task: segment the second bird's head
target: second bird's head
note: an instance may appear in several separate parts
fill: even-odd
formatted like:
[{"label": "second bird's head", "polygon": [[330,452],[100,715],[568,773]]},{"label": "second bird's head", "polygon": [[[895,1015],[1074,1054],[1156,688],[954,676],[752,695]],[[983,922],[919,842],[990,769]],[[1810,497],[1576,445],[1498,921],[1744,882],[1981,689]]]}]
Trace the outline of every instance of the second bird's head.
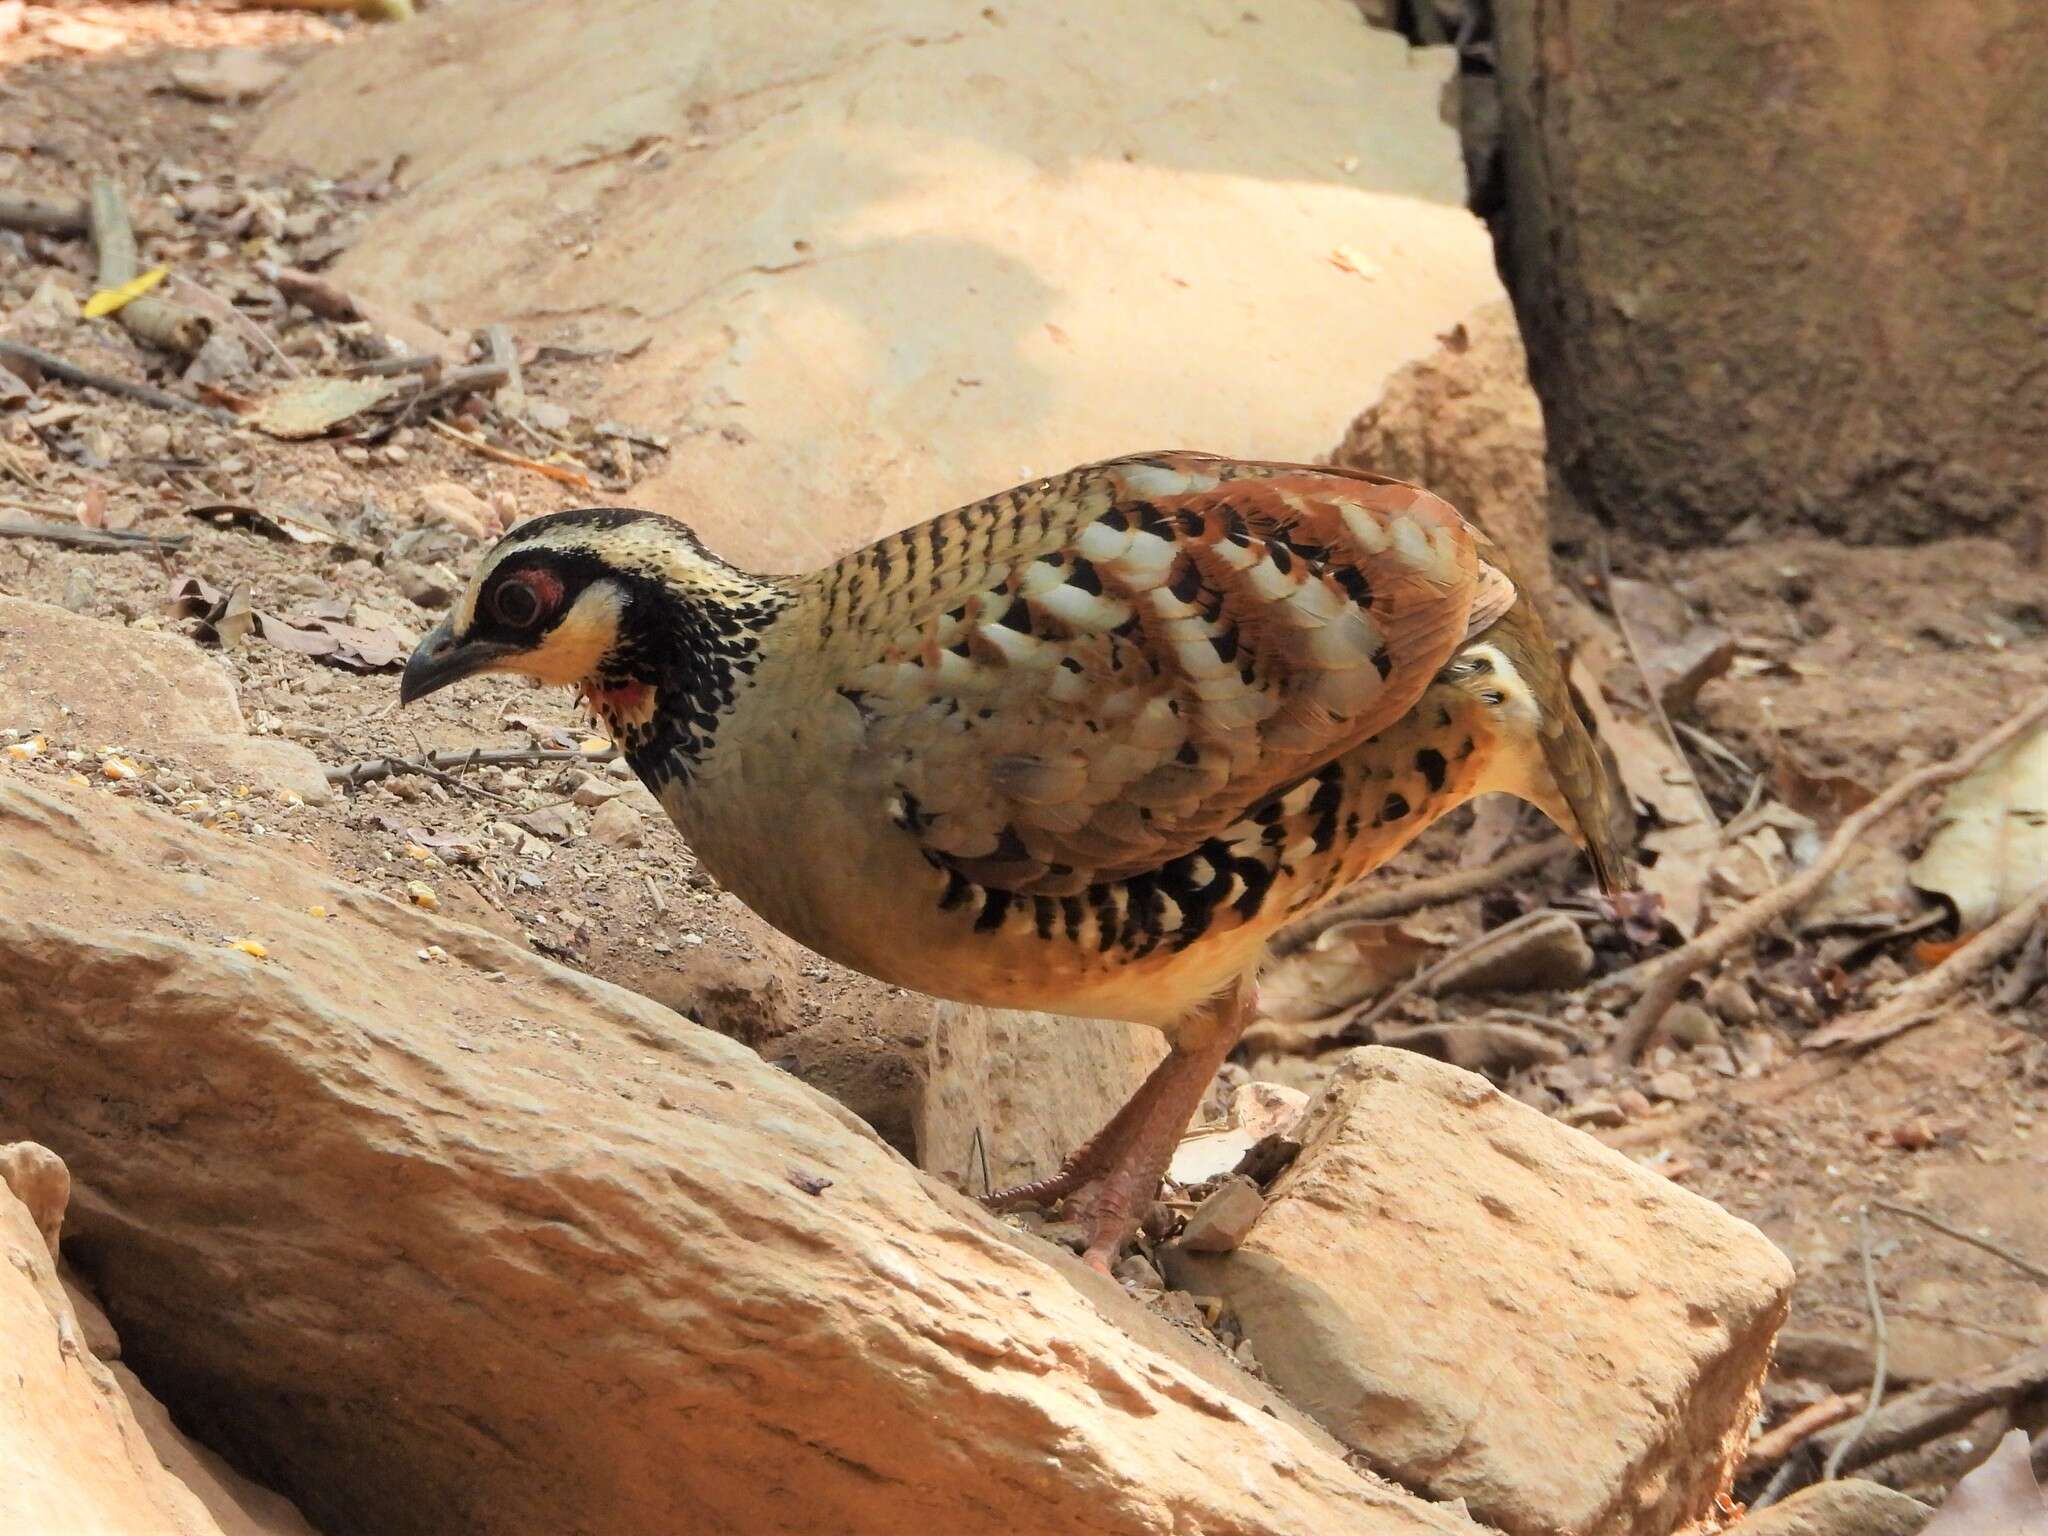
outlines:
[{"label": "second bird's head", "polygon": [[487,552],[448,615],[416,647],[400,680],[400,701],[407,704],[480,672],[509,672],[582,688],[631,757],[692,744],[700,750],[758,660],[758,634],[790,600],[783,583],[742,572],[708,551],[684,524],[659,514],[621,509],[582,509],[547,514],[518,525]]}]

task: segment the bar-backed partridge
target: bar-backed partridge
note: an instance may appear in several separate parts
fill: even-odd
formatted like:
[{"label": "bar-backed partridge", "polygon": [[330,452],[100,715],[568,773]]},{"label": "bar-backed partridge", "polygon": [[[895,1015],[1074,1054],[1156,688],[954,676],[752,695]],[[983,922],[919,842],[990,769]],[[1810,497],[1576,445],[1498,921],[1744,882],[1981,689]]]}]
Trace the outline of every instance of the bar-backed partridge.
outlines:
[{"label": "bar-backed partridge", "polygon": [[1087,465],[1006,491],[884,538],[806,576],[755,576],[713,555],[676,519],[608,508],[544,514],[506,533],[404,671],[404,701],[491,669],[579,686],[710,873],[770,922],[823,955],[895,984],[969,1002],[1143,1022],[1164,1031],[1172,1050],[1130,1101],[1056,1176],[1008,1197],[1067,1199],[1101,1268],[1154,1197],[1169,1153],[1243,1025],[1268,935],[1400,850],[1429,823],[1476,794],[1499,789],[1533,802],[1586,847],[1604,886],[1615,883],[1608,782],[1539,619],[1485,536],[1424,489],[1362,472],[1164,452]]}]

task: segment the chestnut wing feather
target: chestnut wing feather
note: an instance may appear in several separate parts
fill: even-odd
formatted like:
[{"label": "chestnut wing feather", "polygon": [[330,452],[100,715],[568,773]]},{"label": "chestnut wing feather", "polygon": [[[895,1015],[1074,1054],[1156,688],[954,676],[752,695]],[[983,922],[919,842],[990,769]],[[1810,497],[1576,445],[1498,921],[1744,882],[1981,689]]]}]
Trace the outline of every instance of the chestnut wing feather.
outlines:
[{"label": "chestnut wing feather", "polygon": [[897,537],[900,551],[860,567],[916,571],[919,547],[935,572],[955,557],[920,600],[881,604],[894,628],[844,691],[860,705],[867,749],[885,757],[894,815],[935,862],[985,886],[1052,896],[1155,869],[1199,845],[1277,791],[1400,719],[1466,637],[1513,603],[1513,585],[1480,558],[1484,539],[1439,498],[1406,483],[1325,467],[1245,463],[1177,452],[1108,461],[971,505]]}]

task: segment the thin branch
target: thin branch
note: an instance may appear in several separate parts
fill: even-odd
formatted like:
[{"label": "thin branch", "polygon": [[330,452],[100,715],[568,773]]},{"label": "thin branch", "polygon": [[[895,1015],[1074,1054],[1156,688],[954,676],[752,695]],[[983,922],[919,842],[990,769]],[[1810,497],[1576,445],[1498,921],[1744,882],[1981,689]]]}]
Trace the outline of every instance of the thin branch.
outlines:
[{"label": "thin branch", "polygon": [[1858,1211],[1860,1256],[1866,1303],[1871,1319],[1874,1338],[1874,1358],[1872,1383],[1862,1412],[1846,1434],[1835,1443],[1828,1453],[1822,1467],[1821,1481],[1835,1481],[1846,1457],[1861,1440],[1881,1408],[1887,1383],[1888,1335],[1876,1281],[1868,1207]]},{"label": "thin branch", "polygon": [[1414,974],[1376,1000],[1356,1006],[1343,1015],[1334,1034],[1340,1042],[1372,1041],[1372,1027],[1402,1001],[1413,994],[1433,995],[1432,988],[1448,972],[1507,939],[1558,916],[1573,916],[1548,907],[1531,911],[1479,935],[1425,969]]},{"label": "thin branch", "polygon": [[592,491],[592,481],[583,470],[548,463],[518,454],[461,431],[438,418],[427,421],[430,427],[484,457],[532,471],[557,482],[585,492]]},{"label": "thin branch", "polygon": [[89,217],[86,205],[76,202],[66,203],[15,194],[0,194],[0,228],[62,236],[75,236],[87,233]]},{"label": "thin branch", "polygon": [[1870,1203],[1872,1208],[1915,1221],[1956,1240],[1999,1258],[2042,1285],[2048,1285],[2048,1268],[2035,1263],[1992,1241],[1957,1228],[1918,1208],[1881,1199],[1873,1199]]},{"label": "thin branch", "polygon": [[1741,1465],[1742,1473],[1759,1472],[1782,1463],[1817,1433],[1833,1427],[1856,1414],[1862,1403],[1861,1395],[1847,1396],[1833,1394],[1796,1412],[1750,1442]]},{"label": "thin branch", "polygon": [[90,370],[35,347],[14,341],[0,340],[0,358],[12,358],[31,364],[46,376],[71,384],[138,401],[165,410],[202,415],[230,425],[237,419],[229,412],[140,383]]},{"label": "thin branch", "polygon": [[[90,230],[98,261],[97,286],[101,291],[118,288],[135,278],[140,270],[137,243],[121,188],[110,177],[94,177],[90,189]],[[211,329],[207,320],[188,308],[149,294],[128,302],[113,317],[134,336],[165,351],[188,357],[199,352]]]},{"label": "thin branch", "polygon": [[1810,899],[1823,887],[1859,840],[1878,823],[1925,790],[1964,777],[2001,749],[2048,718],[2048,693],[2043,693],[1967,750],[1944,763],[1930,765],[1903,776],[1865,806],[1844,819],[1813,864],[1746,903],[1702,933],[1643,970],[1647,987],[1605,1055],[1610,1064],[1629,1064],[1639,1055],[1688,981]]},{"label": "thin branch", "polygon": [[22,519],[0,519],[0,538],[34,539],[73,548],[111,550],[181,549],[190,542],[186,535],[157,535],[130,530],[92,529],[77,525],[54,524]]},{"label": "thin branch", "polygon": [[1270,950],[1276,958],[1305,948],[1331,928],[1353,920],[1382,921],[1478,894],[1540,870],[1576,853],[1576,845],[1567,837],[1560,835],[1511,851],[1485,865],[1386,889],[1375,889],[1335,900],[1277,933]]},{"label": "thin branch", "polygon": [[447,750],[427,753],[417,757],[381,757],[360,760],[324,770],[328,782],[351,788],[395,776],[459,774],[482,766],[527,765],[574,761],[594,765],[607,764],[620,755],[616,748],[596,753],[575,749],[526,748],[483,750]]},{"label": "thin branch", "polygon": [[2004,1009],[2016,1008],[2025,1003],[2048,974],[2048,918],[2036,923],[2019,959],[1994,999],[1995,1005]]},{"label": "thin branch", "polygon": [[173,273],[170,280],[194,296],[208,312],[229,322],[257,342],[275,358],[290,378],[303,377],[303,371],[264,327],[231,302],[213,293],[195,280]]},{"label": "thin branch", "polygon": [[1964,1425],[1987,1409],[2009,1403],[2048,1384],[2048,1345],[2020,1352],[1999,1365],[1983,1371],[1926,1386],[1897,1398],[1872,1419],[1824,1432],[1814,1442],[1831,1454],[1835,1443],[1853,1433],[1857,1437],[1855,1452],[1842,1460],[1852,1471]]},{"label": "thin branch", "polygon": [[1961,945],[1931,970],[1905,983],[1878,1007],[1839,1019],[1808,1037],[1801,1048],[1811,1051],[1876,1044],[1939,1017],[1941,1004],[2027,939],[2048,910],[2048,881],[2041,882],[2017,906]]}]

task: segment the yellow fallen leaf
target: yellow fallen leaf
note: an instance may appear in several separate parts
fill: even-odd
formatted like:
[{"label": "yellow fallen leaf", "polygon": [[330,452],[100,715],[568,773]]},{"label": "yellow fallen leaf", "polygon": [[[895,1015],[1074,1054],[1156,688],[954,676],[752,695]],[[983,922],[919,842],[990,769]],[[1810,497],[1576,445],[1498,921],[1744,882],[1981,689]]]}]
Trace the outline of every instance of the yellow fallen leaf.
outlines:
[{"label": "yellow fallen leaf", "polygon": [[582,740],[579,744],[579,748],[583,753],[595,755],[605,753],[611,750],[612,744],[609,740],[599,737],[592,737]]},{"label": "yellow fallen leaf", "polygon": [[244,938],[231,941],[227,944],[228,948],[241,952],[259,960],[268,958],[268,950],[262,943],[253,939]]},{"label": "yellow fallen leaf", "polygon": [[82,305],[81,312],[85,318],[97,318],[113,314],[162,283],[168,275],[168,268],[159,265],[116,287],[97,291]]},{"label": "yellow fallen leaf", "polygon": [[409,900],[416,906],[428,911],[438,911],[439,903],[437,895],[427,883],[422,881],[409,881],[405,887]]},{"label": "yellow fallen leaf", "polygon": [[307,909],[309,915],[316,919],[326,919],[331,914],[324,906],[315,904]]},{"label": "yellow fallen leaf", "polygon": [[75,772],[66,776],[66,783],[75,787],[89,787],[90,781],[82,774]]},{"label": "yellow fallen leaf", "polygon": [[404,848],[404,852],[408,857],[422,862],[431,860],[434,856],[431,850],[417,843],[407,843]]},{"label": "yellow fallen leaf", "polygon": [[45,740],[40,735],[23,741],[10,744],[6,749],[7,756],[16,761],[28,761],[40,754],[45,745]]},{"label": "yellow fallen leaf", "polygon": [[104,777],[111,780],[127,780],[139,777],[141,771],[136,765],[124,758],[117,756],[110,756],[101,764],[101,771]]}]

